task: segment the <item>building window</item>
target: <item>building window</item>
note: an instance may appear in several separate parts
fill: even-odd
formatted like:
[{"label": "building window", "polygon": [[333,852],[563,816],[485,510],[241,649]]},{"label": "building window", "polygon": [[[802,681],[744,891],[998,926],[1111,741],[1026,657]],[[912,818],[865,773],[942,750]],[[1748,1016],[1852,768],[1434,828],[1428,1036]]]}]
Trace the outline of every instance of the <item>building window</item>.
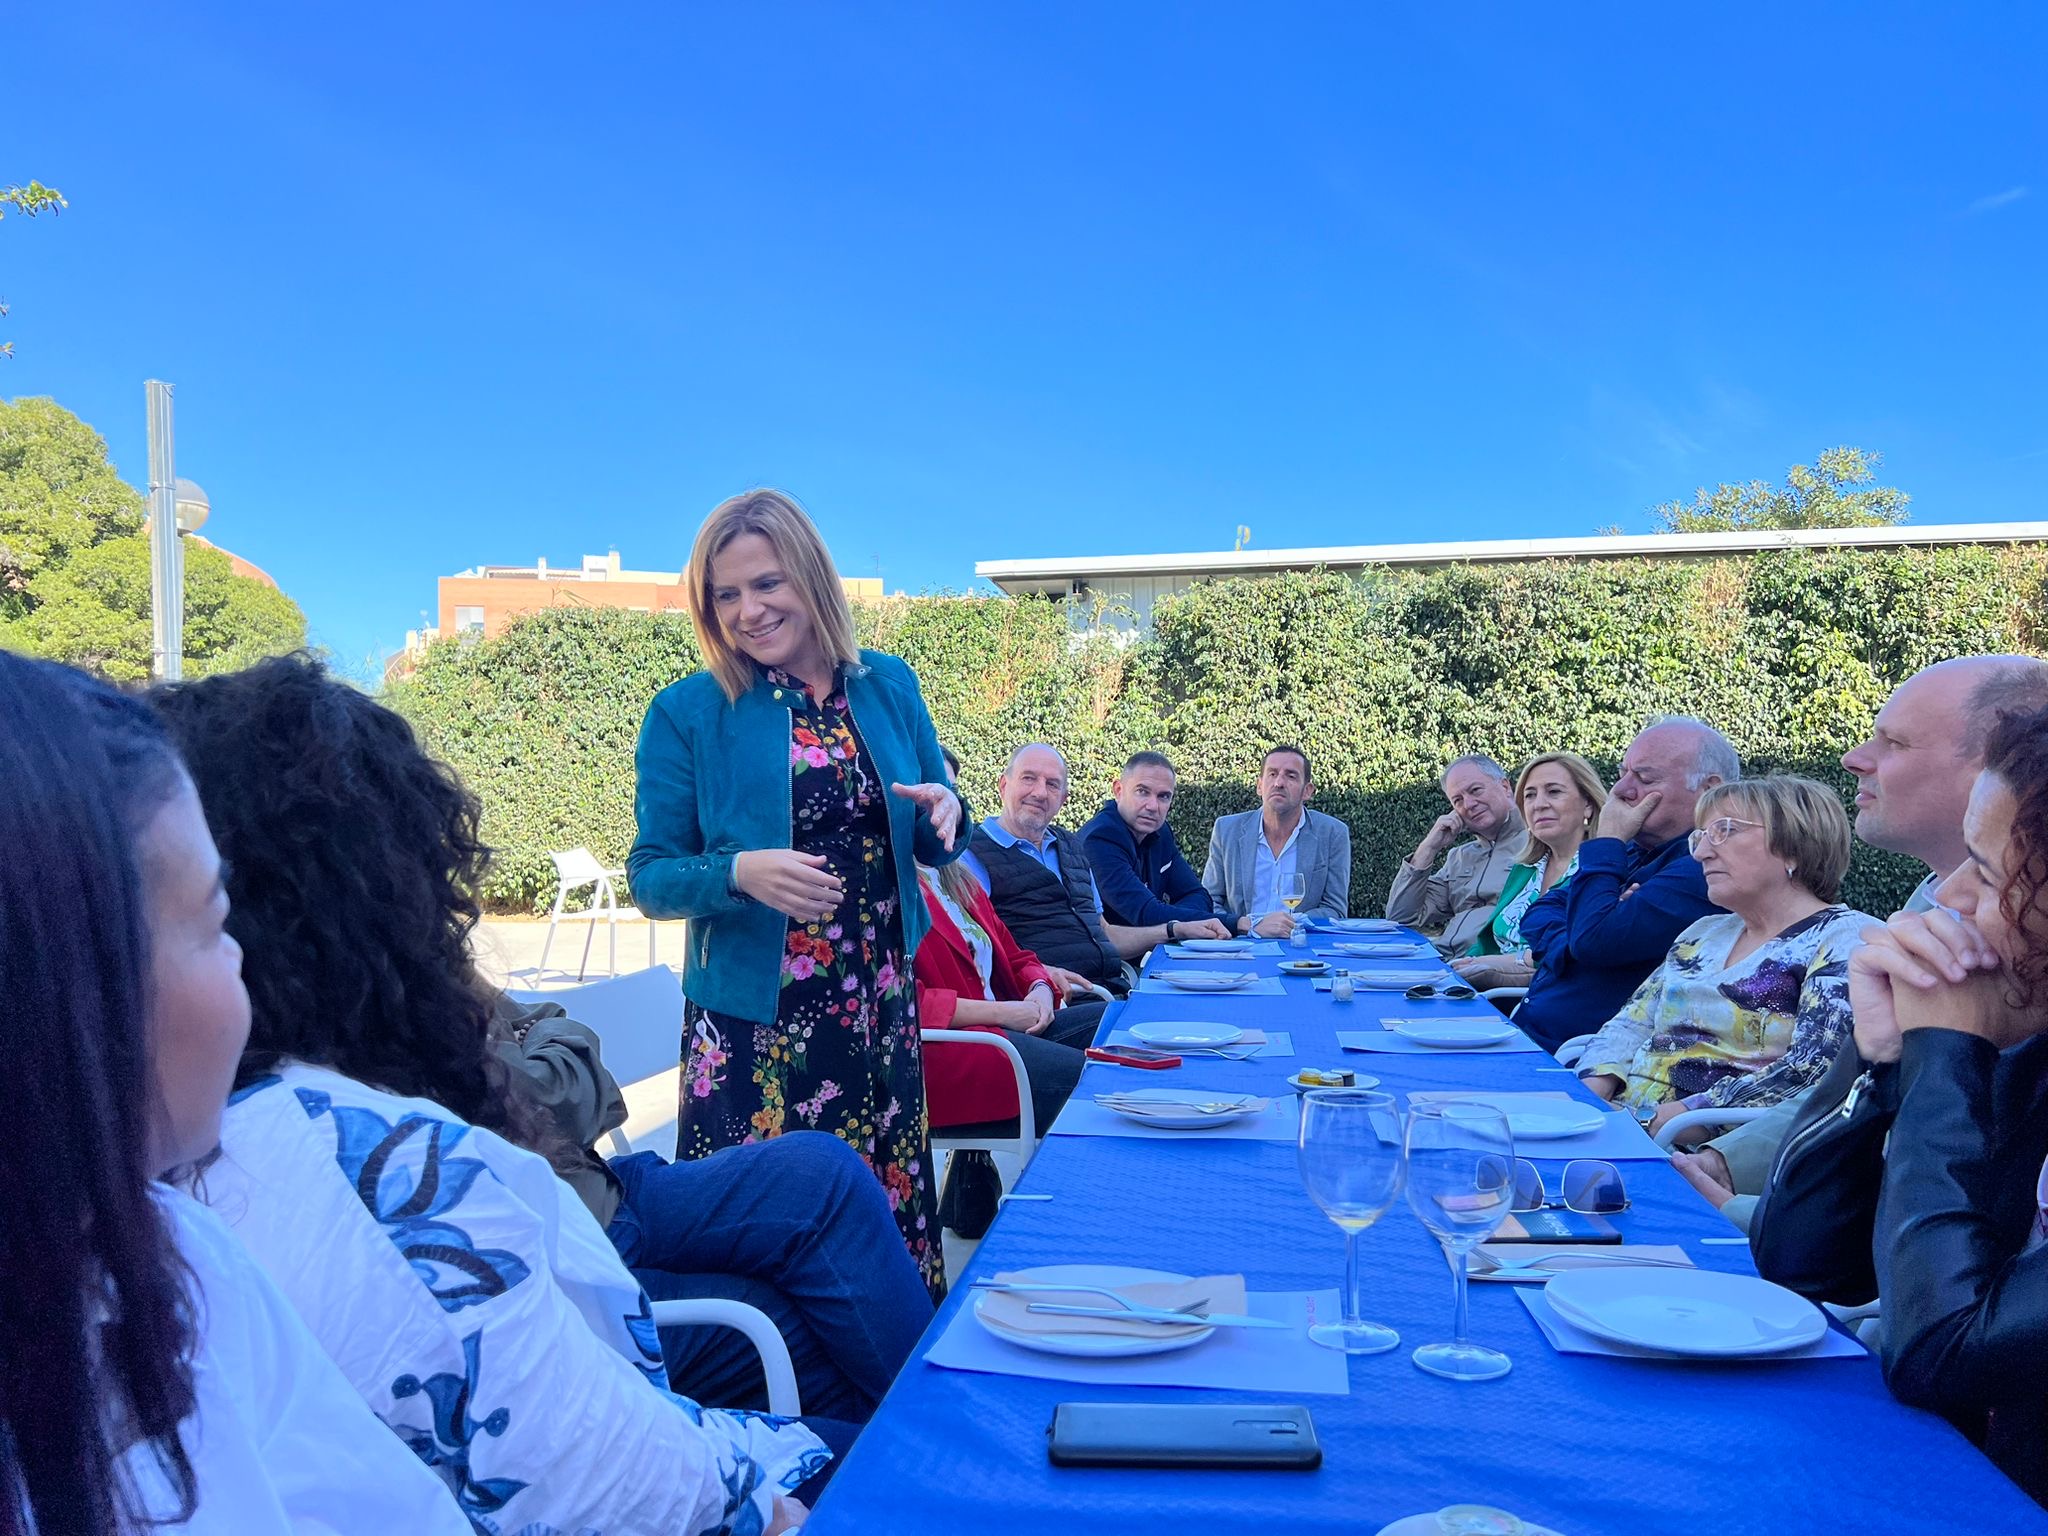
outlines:
[{"label": "building window", "polygon": [[454,610],[454,624],[457,631],[480,630],[484,627],[484,608],[480,606],[457,606]]}]

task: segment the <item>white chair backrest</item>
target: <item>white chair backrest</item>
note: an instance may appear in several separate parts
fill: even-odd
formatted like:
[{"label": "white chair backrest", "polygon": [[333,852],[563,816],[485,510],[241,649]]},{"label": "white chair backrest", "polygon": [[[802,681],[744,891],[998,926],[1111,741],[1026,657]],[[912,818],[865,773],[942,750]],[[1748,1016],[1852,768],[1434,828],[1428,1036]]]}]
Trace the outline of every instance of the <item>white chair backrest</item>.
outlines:
[{"label": "white chair backrest", "polygon": [[590,882],[603,878],[607,872],[604,867],[586,846],[566,851],[549,853],[560,879],[570,885]]},{"label": "white chair backrest", "polygon": [[536,991],[507,989],[510,996],[523,1002],[553,1002],[598,1035],[606,1068],[623,1088],[677,1067],[681,1053],[683,998],[679,977],[665,965],[579,986]]}]

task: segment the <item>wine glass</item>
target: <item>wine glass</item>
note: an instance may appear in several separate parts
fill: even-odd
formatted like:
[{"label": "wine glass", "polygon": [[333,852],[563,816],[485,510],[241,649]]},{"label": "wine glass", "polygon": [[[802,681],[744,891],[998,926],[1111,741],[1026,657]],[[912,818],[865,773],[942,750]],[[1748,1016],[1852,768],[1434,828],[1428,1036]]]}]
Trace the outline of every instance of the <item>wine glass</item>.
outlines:
[{"label": "wine glass", "polygon": [[1493,1234],[1509,1212],[1513,1194],[1514,1149],[1506,1117],[1497,1108],[1473,1103],[1446,1102],[1410,1107],[1406,1136],[1407,1192],[1411,1208],[1442,1245],[1451,1261],[1455,1290],[1454,1339],[1450,1343],[1422,1346],[1412,1354],[1415,1365],[1428,1372],[1455,1380],[1487,1380],[1506,1374],[1512,1364],[1506,1354],[1468,1341],[1468,1272],[1470,1251]]},{"label": "wine glass", "polygon": [[[1305,899],[1306,889],[1306,876],[1298,871],[1285,874],[1278,881],[1277,894],[1281,903],[1290,915],[1295,914]],[[1304,927],[1298,919],[1290,924],[1289,937],[1294,947],[1301,948],[1307,945],[1307,935]]]},{"label": "wine glass", "polygon": [[1311,1090],[1302,1097],[1297,1164],[1307,1193],[1346,1235],[1346,1281],[1342,1321],[1313,1325],[1308,1334],[1315,1342],[1351,1354],[1374,1354],[1397,1347],[1400,1336],[1391,1328],[1362,1318],[1358,1237],[1391,1207],[1402,1189],[1403,1163],[1396,1103],[1390,1094],[1356,1089]]}]

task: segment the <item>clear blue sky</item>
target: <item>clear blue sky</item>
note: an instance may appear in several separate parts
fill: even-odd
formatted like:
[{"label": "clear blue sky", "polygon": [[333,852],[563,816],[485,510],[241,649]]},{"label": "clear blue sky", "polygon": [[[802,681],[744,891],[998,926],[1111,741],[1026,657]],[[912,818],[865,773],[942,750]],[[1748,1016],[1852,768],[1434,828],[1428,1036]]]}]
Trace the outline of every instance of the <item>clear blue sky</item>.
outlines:
[{"label": "clear blue sky", "polygon": [[976,558],[1226,548],[1242,522],[1258,546],[1644,529],[1653,503],[1717,480],[1769,477],[1837,442],[1880,450],[1923,523],[2048,517],[2048,9],[2027,5],[902,5],[132,4],[9,7],[0,181],[40,177],[71,197],[63,218],[0,224],[4,395],[51,394],[103,430],[124,473],[144,477],[143,379],[177,383],[179,469],[208,487],[218,540],[270,569],[345,663],[394,647],[456,569],[619,550],[630,565],[678,568],[702,513],[752,482],[790,487],[814,509],[844,570],[910,589],[969,585]]}]

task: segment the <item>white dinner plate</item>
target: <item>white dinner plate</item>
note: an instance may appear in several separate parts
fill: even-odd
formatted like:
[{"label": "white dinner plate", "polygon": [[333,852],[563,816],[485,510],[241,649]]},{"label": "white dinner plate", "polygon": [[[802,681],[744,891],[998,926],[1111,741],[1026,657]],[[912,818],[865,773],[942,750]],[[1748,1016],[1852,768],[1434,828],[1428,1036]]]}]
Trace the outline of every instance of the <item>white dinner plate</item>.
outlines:
[{"label": "white dinner plate", "polygon": [[[1199,1129],[1228,1124],[1262,1112],[1269,1102],[1258,1096],[1190,1088],[1162,1089],[1123,1090],[1113,1097],[1123,1104],[1156,1104],[1160,1108],[1148,1109],[1105,1104],[1100,1106],[1137,1123],[1164,1129]],[[1171,1106],[1178,1104],[1218,1104],[1235,1101],[1242,1104],[1242,1108],[1220,1111],[1183,1109],[1177,1112]]]},{"label": "white dinner plate", "polygon": [[1608,1113],[1591,1105],[1575,1104],[1560,1105],[1554,1110],[1538,1110],[1520,1109],[1509,1112],[1506,1117],[1512,1137],[1517,1143],[1567,1139],[1599,1131]]},{"label": "white dinner plate", "polygon": [[[1181,1335],[1152,1338],[1073,1333],[1021,1333],[990,1319],[982,1311],[986,1297],[976,1296],[973,1310],[977,1322],[993,1335],[1018,1346],[1049,1354],[1077,1357],[1112,1358],[1154,1355],[1191,1347],[1214,1335],[1213,1327]],[[1036,1267],[1015,1272],[1015,1278],[1029,1283],[1080,1284],[1112,1288],[1144,1283],[1182,1283],[1193,1277],[1187,1275],[1125,1266],[1074,1264]],[[1074,1301],[1080,1305],[1115,1305],[1108,1299],[1079,1294]]]},{"label": "white dinner plate", "polygon": [[1183,991],[1201,993],[1226,993],[1241,990],[1257,980],[1256,973],[1232,974],[1228,973],[1164,972],[1159,976],[1167,985]]},{"label": "white dinner plate", "polygon": [[1236,1043],[1244,1037],[1245,1030],[1228,1024],[1197,1021],[1174,1021],[1133,1025],[1128,1031],[1139,1044],[1163,1048],[1211,1046],[1225,1046]]},{"label": "white dinner plate", "polygon": [[[1381,1528],[1375,1536],[1441,1536],[1443,1528],[1435,1511],[1403,1518]],[[1524,1536],[1561,1536],[1552,1528],[1524,1521],[1522,1527]]]},{"label": "white dinner plate", "polygon": [[1330,946],[1331,952],[1350,958],[1389,959],[1438,959],[1436,952],[1431,946],[1380,941],[1376,942],[1344,942]]},{"label": "white dinner plate", "polygon": [[1365,970],[1349,972],[1355,986],[1370,990],[1404,991],[1409,987],[1441,979],[1435,973],[1398,972]]},{"label": "white dinner plate", "polygon": [[1518,1031],[1504,1020],[1497,1024],[1481,1020],[1444,1020],[1430,1021],[1384,1022],[1384,1028],[1420,1045],[1443,1048],[1484,1046],[1512,1039]]},{"label": "white dinner plate", "polygon": [[1328,963],[1320,960],[1282,960],[1278,967],[1283,974],[1295,976],[1312,976],[1327,973],[1331,968]]},{"label": "white dinner plate", "polygon": [[1549,1281],[1545,1297],[1560,1317],[1587,1332],[1621,1345],[1700,1357],[1739,1357],[1777,1354],[1811,1345],[1827,1333],[1826,1318],[1814,1304],[1782,1287],[1756,1277],[1705,1270],[1615,1266],[1605,1270],[1573,1270]]},{"label": "white dinner plate", "polygon": [[1336,932],[1378,934],[1400,932],[1401,925],[1385,918],[1343,918],[1330,920],[1324,925]]},{"label": "white dinner plate", "polygon": [[1249,956],[1252,952],[1251,941],[1240,939],[1182,939],[1173,941],[1173,947],[1192,952],[1225,955],[1240,955]]}]

